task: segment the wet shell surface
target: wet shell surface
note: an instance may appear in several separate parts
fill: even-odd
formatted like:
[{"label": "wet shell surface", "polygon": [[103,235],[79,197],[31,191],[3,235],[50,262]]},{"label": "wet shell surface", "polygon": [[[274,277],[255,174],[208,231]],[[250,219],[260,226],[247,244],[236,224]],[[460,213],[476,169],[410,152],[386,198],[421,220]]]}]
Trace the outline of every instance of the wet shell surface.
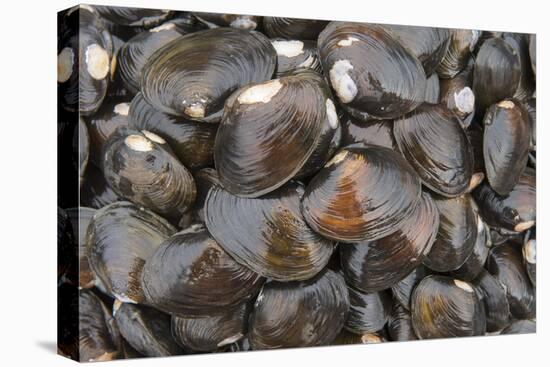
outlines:
[{"label": "wet shell surface", "polygon": [[194,177],[197,187],[197,195],[195,203],[194,210],[196,214],[196,219],[203,223],[205,222],[204,209],[205,204],[208,193],[210,189],[214,186],[221,186],[216,170],[212,168],[204,168],[194,173]]},{"label": "wet shell surface", "polygon": [[221,315],[215,315],[198,318],[172,316],[171,324],[172,334],[177,342],[184,347],[196,351],[214,351],[218,349],[241,340],[245,335],[247,326],[248,308],[245,303],[235,310],[230,310]]},{"label": "wet shell surface", "polygon": [[439,275],[432,275],[423,279],[414,290],[412,300],[412,321],[415,333],[420,339],[473,336],[485,334],[485,318],[481,301],[477,297],[473,287],[470,283]]},{"label": "wet shell surface", "polygon": [[404,341],[417,340],[418,338],[415,333],[412,324],[411,315],[409,311],[399,304],[394,304],[394,306],[388,320],[388,333],[392,341]]},{"label": "wet shell surface", "polygon": [[500,335],[519,334],[525,334],[536,333],[536,322],[533,320],[515,320],[504,329],[501,331]]},{"label": "wet shell surface", "polygon": [[233,195],[219,186],[212,187],[206,199],[205,208],[205,220],[207,228],[223,249],[239,263],[266,277],[280,281],[302,280],[310,278],[321,271],[327,265],[334,248],[334,243],[318,235],[309,228],[304,220],[300,211],[300,200],[304,193],[303,185],[291,182],[276,191],[258,198],[243,198]]},{"label": "wet shell surface", "polygon": [[439,78],[436,74],[432,74],[427,80],[425,95],[424,100],[426,103],[433,104],[439,104],[440,100],[440,83]]},{"label": "wet shell surface", "polygon": [[518,182],[508,195],[501,196],[497,193],[485,182],[478,187],[473,193],[473,195],[480,208],[480,212],[483,218],[490,226],[514,232],[522,232],[534,226],[536,221],[536,182],[535,171],[530,168],[526,168],[520,177]]},{"label": "wet shell surface", "polygon": [[250,15],[234,14],[220,14],[216,13],[194,12],[193,15],[198,21],[203,23],[210,28],[214,28],[220,26],[225,27],[229,27],[246,30],[253,30],[257,28],[261,22],[262,17]]},{"label": "wet shell surface", "polygon": [[319,74],[311,71],[302,72],[257,84],[251,84],[235,92],[226,102],[222,121],[218,130],[214,151],[214,158],[220,181],[226,189],[236,195],[247,197],[257,197],[272,191],[291,179],[305,164],[313,153],[325,127],[333,134],[339,125],[338,116],[327,85]]},{"label": "wet shell surface", "polygon": [[106,181],[102,171],[92,164],[87,169],[86,176],[81,188],[80,195],[81,205],[87,206],[92,208],[99,209],[114,202],[123,200],[111,188]]},{"label": "wet shell surface", "polygon": [[347,116],[342,119],[342,146],[351,145],[357,143],[379,145],[398,151],[398,146],[393,135],[393,122],[388,120],[374,120],[366,122],[361,122],[354,119],[351,117]]},{"label": "wet shell surface", "polygon": [[468,139],[457,118],[452,112],[441,106],[422,105],[411,114],[395,121],[393,131],[395,139],[403,155],[416,171],[422,180],[423,184],[439,194],[450,197],[461,195],[468,189],[473,172],[473,159],[472,152]]},{"label": "wet shell surface", "polygon": [[518,319],[526,319],[535,317],[536,313],[536,292],[530,281],[523,265],[523,260],[521,251],[521,247],[511,243],[506,243],[492,248],[487,261],[487,269],[505,288],[512,316]]},{"label": "wet shell surface", "polygon": [[144,67],[141,83],[141,90],[145,99],[159,111],[201,121],[219,121],[225,99],[234,91],[244,85],[269,80],[275,71],[276,61],[276,53],[268,38],[260,34],[231,28],[216,28],[186,35],[171,42],[155,52]]},{"label": "wet shell surface", "polygon": [[350,307],[344,327],[348,330],[357,334],[362,334],[374,332],[381,330],[387,322],[391,309],[392,303],[391,294],[386,291],[369,293],[365,293],[348,287],[350,303]]},{"label": "wet shell surface", "polygon": [[384,119],[390,119],[398,117],[411,111],[424,101],[426,85],[426,77],[422,64],[381,26],[357,23],[331,22],[318,37],[318,49],[324,72],[328,75],[332,87],[341,103],[350,114],[365,120],[368,116]]},{"label": "wet shell surface", "polygon": [[287,347],[303,347],[330,344],[343,327],[349,306],[348,292],[343,277],[339,274],[331,270],[327,270],[314,278],[307,281],[282,283],[276,282],[269,282],[264,285],[256,301],[250,318],[249,339],[253,349],[267,349]]},{"label": "wet shell surface", "polygon": [[341,266],[347,282],[354,288],[367,292],[379,291],[391,287],[404,278],[420,264],[434,242],[439,224],[437,209],[432,199],[427,194],[423,194],[421,201],[412,213],[403,224],[397,227],[397,231],[387,236],[377,240],[360,242],[352,244],[339,244]]},{"label": "wet shell surface", "polygon": [[472,280],[472,285],[474,286],[479,299],[483,300],[486,318],[486,332],[495,332],[500,330],[508,324],[510,317],[510,308],[507,297],[505,287],[494,277],[484,269],[483,269],[476,279]]},{"label": "wet shell surface", "polygon": [[477,221],[470,194],[466,194],[455,198],[446,198],[434,196],[434,201],[440,214],[440,224],[436,239],[430,251],[425,258],[423,263],[430,269],[440,272],[445,272],[458,269],[463,265],[471,254],[475,246],[478,231],[477,228]]},{"label": "wet shell surface", "polygon": [[240,265],[224,251],[203,226],[196,225],[174,235],[159,245],[152,256],[147,260],[143,269],[142,284],[147,303],[165,312],[186,317],[197,317],[221,314],[246,302],[256,295],[262,283],[263,279],[255,273]]},{"label": "wet shell surface", "polygon": [[507,98],[511,98],[517,90],[520,80],[521,68],[519,56],[512,46],[507,43],[501,38],[492,38],[483,42],[477,54],[474,70],[473,81],[473,89],[480,108],[484,109],[495,103]]},{"label": "wet shell surface", "polygon": [[137,351],[143,355],[151,357],[158,357],[184,354],[184,351],[178,345],[172,337],[170,326],[170,316],[152,308],[115,301],[113,309],[113,313],[121,333],[125,340]]},{"label": "wet shell surface", "polygon": [[420,265],[410,272],[407,276],[391,287],[392,293],[395,300],[403,307],[407,310],[410,310],[410,302],[412,293],[417,284],[425,277],[430,274],[430,270],[424,266]]},{"label": "wet shell surface", "polygon": [[452,78],[462,71],[467,64],[476,46],[481,35],[481,31],[476,30],[456,29],[450,29],[450,42],[447,51],[437,69],[437,73],[440,77],[445,79]]},{"label": "wet shell surface", "polygon": [[337,240],[353,242],[379,239],[396,231],[399,227],[415,209],[420,200],[420,182],[413,170],[398,153],[388,148],[372,145],[355,144],[340,150],[312,179],[306,189],[302,202],[302,212],[305,219],[312,229],[324,236]]},{"label": "wet shell surface", "polygon": [[67,213],[74,229],[78,230],[77,245],[78,243],[79,268],[78,272],[79,276],[79,288],[82,289],[93,288],[95,281],[95,275],[89,264],[86,242],[86,235],[88,227],[91,222],[93,217],[97,211],[93,208],[81,207],[76,208],[71,208],[67,209]]},{"label": "wet shell surface", "polygon": [[144,206],[162,215],[178,219],[185,213],[190,210],[195,201],[196,189],[192,174],[177,159],[164,139],[153,133],[144,130],[140,131],[129,128],[123,128],[112,134],[105,146],[103,161],[103,169],[107,182],[118,195],[139,205]]},{"label": "wet shell surface", "polygon": [[272,38],[279,37],[287,39],[312,40],[316,40],[319,34],[329,22],[328,21],[309,19],[288,18],[280,17],[264,17],[263,24],[266,33]]},{"label": "wet shell surface", "polygon": [[150,27],[161,23],[172,15],[172,11],[156,9],[134,8],[122,7],[104,6],[94,5],[93,8],[102,16],[111,22],[121,26],[140,27]]},{"label": "wet shell surface", "polygon": [[527,240],[523,246],[522,251],[524,262],[525,267],[530,280],[535,287],[536,285],[536,239]]},{"label": "wet shell surface", "polygon": [[94,216],[89,226],[86,237],[90,265],[94,272],[100,279],[109,294],[123,302],[140,303],[144,301],[144,296],[141,286],[141,275],[145,260],[151,256],[156,248],[166,239],[175,232],[175,228],[161,217],[146,209],[140,208],[129,202],[116,202],[101,209]]},{"label": "wet shell surface", "polygon": [[530,144],[530,133],[529,116],[522,104],[515,100],[504,100],[490,107],[487,111],[483,120],[484,130],[483,148],[485,167],[489,183],[494,190],[501,195],[507,195],[517,183],[527,163]]},{"label": "wet shell surface", "polygon": [[520,65],[520,78],[518,86],[513,96],[515,98],[519,100],[524,100],[532,96],[535,90],[535,79],[531,65],[529,54],[529,34],[509,33],[503,34],[503,38],[508,44],[514,48],[515,52],[519,55]]},{"label": "wet shell surface", "polygon": [[301,68],[311,69],[321,73],[321,64],[317,53],[316,44],[314,41],[301,40],[288,40],[280,38],[276,38],[271,40],[272,45],[275,49],[277,54],[277,64],[276,75],[279,77],[288,72],[292,72]]},{"label": "wet shell surface", "polygon": [[462,127],[468,127],[474,117],[475,107],[475,95],[472,90],[471,71],[466,70],[449,79],[443,79],[440,84],[440,91],[441,101],[446,107],[457,115],[460,119]]},{"label": "wet shell surface", "polygon": [[144,99],[142,94],[138,93],[131,102],[129,112],[130,121],[132,126],[139,130],[144,130],[152,132],[166,140],[175,155],[184,166],[192,170],[213,165],[214,143],[217,130],[217,125],[211,124],[203,124],[177,116],[167,114],[156,109]]}]

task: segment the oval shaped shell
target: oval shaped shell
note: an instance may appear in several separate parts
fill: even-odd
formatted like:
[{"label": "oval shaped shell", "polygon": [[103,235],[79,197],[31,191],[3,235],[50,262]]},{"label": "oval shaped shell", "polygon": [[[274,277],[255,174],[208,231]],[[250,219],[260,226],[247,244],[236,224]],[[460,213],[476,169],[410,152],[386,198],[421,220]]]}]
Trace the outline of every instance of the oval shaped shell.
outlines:
[{"label": "oval shaped shell", "polygon": [[411,315],[409,311],[399,304],[394,304],[393,308],[388,321],[388,334],[392,341],[402,341],[417,340],[418,338],[415,333],[412,324]]},{"label": "oval shaped shell", "polygon": [[367,292],[373,292],[388,288],[394,285],[406,276],[421,263],[425,255],[430,249],[435,238],[439,224],[437,208],[427,193],[423,195],[421,201],[413,212],[393,234],[375,241],[366,241],[353,244],[343,244],[339,246],[342,269],[348,283],[357,289]]},{"label": "oval shaped shell", "polygon": [[434,197],[434,201],[440,214],[440,224],[436,239],[430,251],[425,258],[423,262],[428,268],[440,272],[446,272],[460,268],[465,262],[472,252],[476,242],[477,234],[477,222],[470,195],[466,194],[458,197],[450,198]]},{"label": "oval shaped shell", "polygon": [[139,303],[144,301],[144,296],[141,286],[141,274],[145,260],[151,256],[156,248],[175,231],[175,228],[161,217],[146,209],[138,207],[128,202],[117,202],[100,209],[94,216],[88,228],[86,239],[90,265],[108,292],[114,297],[123,302]]},{"label": "oval shaped shell", "polygon": [[206,120],[219,121],[225,99],[234,91],[244,85],[268,80],[274,73],[276,61],[276,53],[268,39],[259,33],[229,28],[216,28],[186,35],[171,42],[155,52],[144,67],[141,83],[141,90],[146,100],[157,109],[166,113],[202,121]]},{"label": "oval shaped shell", "polygon": [[406,117],[394,121],[394,135],[401,152],[418,174],[425,185],[439,194],[450,197],[457,196],[463,193],[468,189],[473,170],[473,160],[472,151],[467,137],[455,115],[442,106],[423,105]]},{"label": "oval shaped shell", "polygon": [[198,317],[224,313],[229,309],[237,307],[251,299],[257,292],[261,286],[263,279],[259,276],[236,262],[224,251],[203,226],[193,226],[172,236],[161,244],[146,262],[143,270],[142,281],[143,291],[149,304],[165,312],[188,317]]},{"label": "oval shaped shell", "polygon": [[399,154],[388,148],[372,145],[357,144],[341,149],[311,180],[302,199],[302,212],[305,219],[312,229],[324,236],[337,240],[354,242],[379,239],[396,231],[401,223],[413,212],[420,199],[420,185],[418,176]]},{"label": "oval shaped shell", "polygon": [[472,281],[479,298],[483,300],[486,318],[486,332],[495,332],[500,330],[508,324],[510,317],[510,309],[506,294],[506,290],[502,284],[484,269],[483,269],[477,278]]},{"label": "oval shaped shell", "polygon": [[155,134],[149,132],[123,128],[112,134],[105,146],[103,161],[103,170],[108,183],[118,195],[139,205],[144,206],[158,213],[178,220],[183,214],[190,210],[194,202],[196,194],[196,187],[191,173],[176,159],[166,141]]},{"label": "oval shaped shell", "polygon": [[344,327],[348,330],[357,334],[361,334],[375,332],[381,330],[387,322],[391,310],[392,302],[391,296],[387,291],[369,293],[365,293],[348,287],[350,303],[350,307]]},{"label": "oval shaped shell", "polygon": [[487,111],[483,121],[484,127],[483,152],[487,177],[492,188],[501,195],[507,195],[517,183],[527,163],[530,145],[530,132],[529,115],[523,106],[515,100],[504,100],[490,107]]},{"label": "oval shaped shell", "polygon": [[167,114],[157,110],[144,99],[142,94],[138,93],[131,102],[129,112],[130,124],[137,129],[153,132],[163,138],[168,144],[181,163],[186,167],[192,170],[213,165],[214,143],[217,130],[217,125],[211,124],[202,124],[176,116]]},{"label": "oval shaped shell", "polygon": [[411,111],[424,101],[426,82],[426,76],[420,61],[413,56],[381,26],[358,23],[331,22],[320,35],[318,41],[318,49],[324,71],[329,78],[332,86],[340,101],[349,112],[357,111],[357,117],[364,117],[368,115],[376,118],[387,119],[395,118]]},{"label": "oval shaped shell", "polygon": [[519,56],[514,49],[501,38],[491,38],[483,42],[477,54],[474,70],[473,83],[473,89],[480,108],[484,109],[497,102],[507,98],[511,98],[517,89],[520,78],[520,61]]},{"label": "oval shaped shell", "polygon": [[213,351],[230,344],[234,343],[243,338],[246,331],[248,314],[247,305],[243,304],[238,308],[234,310],[229,310],[221,315],[214,315],[198,318],[172,316],[171,324],[172,334],[177,342],[184,347],[197,351]]},{"label": "oval shaped shell", "polygon": [[303,347],[330,344],[343,327],[349,305],[348,291],[342,276],[330,269],[312,279],[299,282],[280,283],[276,282],[269,282],[265,284],[257,299],[250,317],[249,339],[253,349],[266,349],[292,347]]},{"label": "oval shaped shell", "polygon": [[237,197],[217,186],[211,188],[205,203],[205,222],[211,234],[226,251],[239,263],[266,277],[281,281],[302,280],[310,278],[321,271],[327,264],[333,251],[334,243],[318,235],[309,228],[304,220],[300,211],[300,200],[304,190],[302,186],[293,181],[278,190],[255,199]]},{"label": "oval shaped shell", "polygon": [[517,232],[522,232],[534,226],[536,222],[536,182],[535,171],[530,168],[526,168],[520,177],[519,181],[508,195],[504,196],[498,195],[486,182],[480,185],[473,193],[474,197],[478,203],[482,217],[489,225],[501,229]]},{"label": "oval shaped shell", "polygon": [[263,24],[266,34],[273,38],[278,37],[288,39],[311,40],[316,40],[319,34],[329,22],[327,21],[311,19],[288,18],[280,17],[264,17]]},{"label": "oval shaped shell", "polygon": [[485,317],[481,302],[477,297],[473,287],[468,283],[444,276],[438,275],[432,275],[423,279],[414,290],[412,298],[411,311],[412,321],[415,333],[420,339],[473,336],[482,335],[485,331]]},{"label": "oval shaped shell", "polygon": [[144,356],[155,357],[178,355],[184,354],[184,350],[180,348],[171,335],[170,322],[170,316],[152,308],[124,303],[115,302],[113,309],[113,313],[120,331],[125,340],[136,350]]},{"label": "oval shaped shell", "polygon": [[338,117],[328,87],[319,74],[308,71],[302,72],[259,84],[251,84],[234,93],[226,102],[223,117],[216,138],[214,158],[220,181],[225,189],[236,195],[247,197],[257,197],[272,191],[281,186],[291,178],[302,168],[314,151],[326,124],[334,131],[338,126]]},{"label": "oval shaped shell", "polygon": [[509,242],[504,244],[494,247],[489,254],[487,262],[487,269],[505,288],[512,316],[518,319],[526,319],[536,317],[536,292],[530,281],[523,265],[523,260],[521,252],[521,248]]}]

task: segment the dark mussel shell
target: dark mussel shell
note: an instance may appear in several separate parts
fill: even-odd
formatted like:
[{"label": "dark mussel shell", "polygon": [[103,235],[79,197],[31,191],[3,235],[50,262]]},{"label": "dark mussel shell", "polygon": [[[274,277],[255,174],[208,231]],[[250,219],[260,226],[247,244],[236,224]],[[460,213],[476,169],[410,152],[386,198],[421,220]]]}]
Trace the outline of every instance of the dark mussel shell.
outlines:
[{"label": "dark mussel shell", "polygon": [[78,231],[78,237],[77,242],[78,246],[79,268],[78,272],[79,276],[79,288],[83,289],[92,288],[95,284],[95,275],[89,264],[86,242],[86,235],[88,227],[93,217],[97,211],[96,209],[85,207],[78,207],[76,208],[70,208],[66,211],[72,224],[72,228]]},{"label": "dark mussel shell", "polygon": [[511,33],[503,33],[503,39],[510,45],[511,45],[519,56],[520,64],[520,78],[518,87],[513,96],[515,99],[524,100],[531,97],[535,90],[535,79],[531,65],[529,54],[529,34]]},{"label": "dark mussel shell", "polygon": [[403,223],[397,226],[396,232],[378,240],[359,242],[355,244],[343,244],[339,245],[342,270],[349,285],[366,292],[373,292],[391,287],[401,280],[421,263],[425,255],[429,250],[435,238],[439,224],[439,220],[436,206],[428,194],[423,194],[421,201]]},{"label": "dark mussel shell", "polygon": [[98,16],[94,13],[81,9],[80,14],[81,20],[79,32],[79,74],[78,78],[79,94],[79,111],[82,116],[87,116],[92,114],[98,110],[107,94],[111,73],[111,63],[113,55],[113,42],[110,34],[104,27],[101,21],[97,20],[83,21],[83,18],[92,18]]},{"label": "dark mussel shell", "polygon": [[388,324],[388,332],[389,336],[392,341],[404,341],[417,340],[418,338],[415,333],[412,324],[411,315],[409,311],[399,304],[394,304],[393,308],[389,317]]},{"label": "dark mussel shell", "polygon": [[62,107],[64,111],[76,112],[78,110],[79,84],[78,76],[79,72],[79,34],[78,30],[80,26],[80,11],[76,10],[81,7],[78,7],[71,11],[58,13],[58,23],[59,27],[57,47],[57,82],[58,106]]},{"label": "dark mussel shell", "polygon": [[57,247],[58,253],[57,260],[58,258],[57,275],[58,281],[62,278],[73,265],[73,262],[76,261],[75,238],[75,233],[78,229],[78,222],[76,228],[71,221],[67,211],[58,206],[57,211]]},{"label": "dark mussel shell", "polygon": [[473,172],[470,184],[467,190],[468,193],[472,192],[485,178],[485,166],[483,154],[483,128],[475,121],[465,130],[472,150],[473,156]]},{"label": "dark mussel shell", "polygon": [[142,286],[147,299],[147,303],[162,311],[181,316],[194,317],[209,316],[223,313],[246,302],[256,295],[261,285],[263,280],[260,276],[239,264],[223,250],[202,225],[196,225],[174,235],[165,241],[157,248],[152,256],[147,260],[143,269]]},{"label": "dark mussel shell", "polygon": [[73,152],[77,152],[77,164],[79,175],[79,184],[81,187],[84,180],[85,171],[88,165],[90,153],[90,139],[88,129],[86,124],[81,117],[78,121],[78,128],[74,130],[73,143]]},{"label": "dark mussel shell", "polygon": [[426,76],[432,75],[446,54],[451,40],[451,31],[444,28],[423,27],[399,25],[384,25],[383,27],[395,38],[414,56],[421,62],[424,68]]},{"label": "dark mussel shell", "polygon": [[485,334],[485,317],[482,303],[478,298],[471,284],[442,275],[430,275],[422,280],[414,290],[411,302],[411,317],[414,330],[419,339],[474,336]]},{"label": "dark mussel shell", "polygon": [[536,333],[536,324],[535,320],[531,320],[515,320],[504,329],[502,330],[501,335],[514,334],[523,334]]},{"label": "dark mussel shell", "polygon": [[194,208],[194,212],[197,220],[203,223],[205,223],[204,208],[209,190],[214,186],[221,186],[218,176],[217,171],[212,168],[203,168],[195,173],[194,176],[197,188],[197,194]]},{"label": "dark mussel shell", "polygon": [[487,111],[484,118],[484,135],[483,146],[485,166],[488,180],[492,188],[501,195],[507,195],[517,183],[527,163],[531,137],[530,133],[529,116],[523,105],[516,100],[505,100],[491,106]]},{"label": "dark mussel shell", "polygon": [[101,209],[95,214],[88,228],[86,239],[89,263],[94,272],[108,292],[114,297],[124,302],[140,303],[144,301],[144,296],[141,286],[141,274],[145,260],[151,256],[156,248],[166,239],[175,232],[175,228],[162,218],[154,213],[144,208],[140,208],[128,202],[116,202]]},{"label": "dark mussel shell", "polygon": [[229,310],[223,314],[197,318],[172,316],[171,325],[173,337],[179,344],[185,348],[197,351],[214,351],[220,348],[236,342],[243,338],[247,328],[248,308],[246,303],[234,310]]},{"label": "dark mussel shell", "polygon": [[441,103],[443,104],[460,118],[461,124],[463,128],[467,128],[470,124],[475,114],[475,96],[471,88],[472,84],[471,77],[471,70],[465,70],[451,78],[442,80],[440,84],[440,91]]},{"label": "dark mussel shell", "polygon": [[315,150],[325,128],[330,132],[329,141],[340,123],[331,97],[330,90],[321,76],[313,71],[301,71],[301,72],[258,84],[251,84],[237,91],[226,101],[222,122],[218,130],[215,143],[214,158],[220,181],[227,190],[236,195],[246,197],[257,197],[272,191],[281,186],[295,175],[306,163]]},{"label": "dark mussel shell", "polygon": [[79,306],[78,310],[79,320],[79,330],[80,360],[84,362],[107,361],[117,359],[119,353],[114,340],[113,340],[107,320],[109,316],[109,312],[107,308],[100,299],[91,291],[86,290],[79,293]]},{"label": "dark mussel shell", "polygon": [[324,71],[327,75],[334,90],[347,112],[364,121],[369,117],[388,119],[396,118],[411,111],[424,101],[426,85],[426,76],[420,61],[411,54],[381,26],[357,23],[331,22],[320,35],[318,41],[318,49]]},{"label": "dark mussel shell", "polygon": [[317,53],[316,44],[314,41],[301,40],[287,40],[279,38],[270,40],[277,54],[277,64],[276,75],[279,77],[286,73],[302,68],[312,69],[321,73],[321,64]]},{"label": "dark mussel shell", "polygon": [[474,286],[479,299],[483,300],[486,318],[486,332],[495,332],[500,330],[508,324],[510,316],[510,307],[507,298],[506,291],[503,285],[495,278],[484,269],[483,269],[477,278],[472,281],[472,285]]},{"label": "dark mussel shell", "polygon": [[329,22],[327,21],[311,19],[285,18],[283,17],[264,17],[263,21],[263,25],[266,33],[269,37],[274,38],[278,37],[288,39],[316,40],[321,32]]},{"label": "dark mussel shell", "polygon": [[173,338],[171,332],[171,320],[170,316],[152,308],[115,301],[113,309],[113,314],[116,320],[121,333],[124,338],[130,345],[134,349],[144,356],[155,357],[178,355],[184,354],[184,350],[179,346]]},{"label": "dark mussel shell", "polygon": [[522,248],[522,252],[525,266],[527,274],[533,285],[536,286],[536,239],[531,239],[526,241]]},{"label": "dark mussel shell", "polygon": [[132,93],[137,93],[140,89],[140,85],[143,68],[147,61],[155,51],[172,41],[182,36],[182,33],[177,29],[175,24],[170,22],[140,33],[128,40],[121,48],[117,56],[117,69],[126,88]]},{"label": "dark mussel shell", "polygon": [[366,344],[376,344],[388,341],[381,333],[372,333],[358,334],[350,332],[345,329],[343,329],[330,344],[335,345],[343,345]]},{"label": "dark mussel shell", "polygon": [[407,275],[407,276],[391,287],[392,293],[395,300],[402,306],[407,310],[410,310],[410,302],[413,290],[420,281],[430,273],[429,269],[422,265],[420,265]]},{"label": "dark mussel shell", "polygon": [[442,78],[446,79],[455,77],[458,73],[464,69],[468,63],[471,57],[475,47],[478,42],[481,32],[476,30],[456,29],[450,29],[450,42],[446,53],[436,70],[438,75]]},{"label": "dark mussel shell", "polygon": [[511,98],[515,93],[519,84],[521,72],[520,58],[514,48],[500,38],[490,38],[482,43],[481,47],[477,55],[474,68],[473,83],[473,88],[479,108],[482,110],[497,102],[501,101],[506,98]]},{"label": "dark mussel shell", "polygon": [[375,332],[381,330],[385,325],[388,320],[392,305],[392,301],[391,294],[386,291],[367,293],[353,289],[352,287],[348,287],[350,303],[350,307],[344,327],[348,330],[357,334],[362,334]]},{"label": "dark mussel shell", "polygon": [[395,121],[393,130],[395,139],[403,155],[416,171],[426,186],[439,194],[449,197],[461,195],[467,191],[473,172],[473,157],[471,148],[466,134],[463,130],[457,117],[450,111],[441,105],[435,106],[424,104],[409,115]]},{"label": "dark mussel shell", "polygon": [[473,250],[460,268],[451,271],[450,275],[458,279],[466,281],[471,281],[483,270],[490,248],[492,245],[489,226],[478,216],[477,216],[477,234]]},{"label": "dark mussel shell", "polygon": [[87,169],[85,179],[80,191],[80,199],[81,205],[97,209],[99,209],[114,202],[122,200],[108,185],[102,171],[92,164]]},{"label": "dark mussel shell", "polygon": [[189,34],[175,40],[156,51],[149,59],[143,69],[141,88],[144,98],[157,109],[163,112],[201,121],[217,122],[221,116],[224,101],[234,91],[244,85],[269,80],[275,71],[276,61],[276,53],[268,38],[259,33],[229,28],[217,28]]},{"label": "dark mussel shell", "polygon": [[266,349],[326,345],[332,342],[344,324],[349,306],[348,292],[343,276],[331,270],[327,270],[313,278],[305,281],[280,283],[273,281],[266,283],[262,289],[256,301],[250,318],[249,337],[252,349]]},{"label": "dark mussel shell", "polygon": [[490,251],[487,263],[487,269],[505,288],[512,316],[518,319],[526,319],[535,317],[536,313],[536,293],[535,289],[531,283],[523,264],[523,260],[521,251],[521,247],[509,242],[495,247]]},{"label": "dark mussel shell", "polygon": [[121,26],[140,27],[148,28],[159,24],[173,15],[173,12],[168,10],[127,7],[105,6],[93,5],[94,9],[103,17],[111,22]]},{"label": "dark mussel shell", "polygon": [[445,272],[458,269],[464,264],[472,252],[476,243],[477,233],[478,233],[477,226],[476,214],[473,207],[473,202],[469,194],[467,194],[453,198],[445,198],[434,195],[434,201],[440,214],[440,224],[436,239],[430,251],[425,258],[423,264],[434,271]]},{"label": "dark mussel shell", "polygon": [[144,206],[160,214],[174,219],[178,219],[190,210],[195,201],[196,189],[192,174],[176,159],[166,141],[156,134],[144,130],[140,131],[129,128],[121,128],[111,135],[105,145],[103,157],[103,169],[107,182],[118,195],[139,205]]},{"label": "dark mussel shell", "polygon": [[534,34],[530,34],[529,37],[529,53],[531,64],[532,70],[535,77],[536,75],[536,35]]},{"label": "dark mussel shell", "polygon": [[340,150],[311,180],[302,199],[302,212],[305,219],[312,229],[326,237],[337,240],[354,242],[379,239],[395,232],[416,208],[420,200],[420,180],[413,170],[399,153],[382,146],[356,144]]},{"label": "dark mussel shell", "polygon": [[211,166],[213,162],[214,143],[217,130],[217,125],[209,124],[202,124],[180,117],[167,114],[156,109],[146,101],[142,94],[138,93],[131,102],[129,114],[131,123],[134,128],[141,130],[146,130],[154,133],[166,140],[171,149],[185,167],[193,170],[207,166]]},{"label": "dark mussel shell", "polygon": [[436,74],[432,74],[427,80],[425,95],[424,100],[426,103],[433,104],[439,104],[440,100],[440,83],[439,78]]},{"label": "dark mussel shell", "polygon": [[508,195],[501,196],[497,193],[485,182],[476,188],[473,193],[474,197],[480,208],[480,212],[484,220],[491,226],[501,230],[517,232],[522,232],[534,226],[536,221],[536,182],[535,171],[528,166],[520,177],[519,181]]},{"label": "dark mussel shell", "polygon": [[303,185],[291,182],[281,188],[260,198],[251,199],[235,196],[218,186],[212,187],[206,199],[205,208],[205,222],[211,234],[225,250],[239,263],[266,277],[280,281],[302,280],[310,278],[321,271],[328,263],[334,248],[334,243],[318,235],[309,228],[304,220],[300,211],[300,200],[304,193]]},{"label": "dark mussel shell", "polygon": [[115,102],[113,103],[104,103],[98,112],[88,118],[87,119],[91,145],[91,156],[93,163],[101,167],[102,161],[102,152],[106,141],[116,130],[119,126],[128,126],[129,124],[128,118],[129,108],[129,103],[123,102],[119,103]]},{"label": "dark mussel shell", "polygon": [[214,28],[219,26],[224,27],[229,27],[246,30],[254,30],[258,27],[260,23],[262,18],[258,16],[237,14],[222,14],[216,13],[194,12],[193,15],[198,21],[203,23],[210,28]]},{"label": "dark mussel shell", "polygon": [[378,145],[383,146],[398,151],[398,147],[393,135],[393,122],[388,120],[373,120],[366,122],[360,122],[347,115],[342,120],[341,127],[342,125],[342,146],[346,146],[358,143]]}]

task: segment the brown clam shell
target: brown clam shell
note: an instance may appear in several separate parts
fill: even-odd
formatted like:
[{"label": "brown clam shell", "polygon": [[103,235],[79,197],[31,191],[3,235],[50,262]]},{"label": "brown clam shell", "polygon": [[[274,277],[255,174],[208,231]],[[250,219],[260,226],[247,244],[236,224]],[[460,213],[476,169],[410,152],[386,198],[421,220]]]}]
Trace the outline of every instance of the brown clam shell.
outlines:
[{"label": "brown clam shell", "polygon": [[473,159],[471,147],[457,117],[443,106],[433,106],[424,104],[409,115],[394,121],[393,126],[394,137],[403,155],[416,171],[422,180],[423,184],[439,194],[449,197],[461,195],[468,189],[473,171]]},{"label": "brown clam shell", "polygon": [[327,270],[314,278],[305,281],[281,283],[273,281],[265,284],[256,301],[250,319],[249,339],[252,349],[266,349],[326,345],[332,342],[344,324],[349,305],[348,291],[342,276],[331,270]]},{"label": "brown clam shell", "polygon": [[318,235],[309,228],[304,220],[300,211],[300,201],[304,192],[303,185],[291,182],[275,191],[259,198],[243,198],[233,195],[219,186],[213,186],[210,190],[205,203],[205,220],[207,228],[223,249],[239,263],[266,277],[280,281],[302,280],[310,278],[321,271],[327,265],[334,248],[334,243]]},{"label": "brown clam shell", "polygon": [[188,317],[197,317],[221,314],[246,302],[256,295],[263,281],[261,277],[239,264],[223,250],[202,225],[196,225],[173,235],[158,246],[153,255],[146,261],[143,269],[142,282],[143,291],[149,305],[168,313]]},{"label": "brown clam shell", "polygon": [[430,249],[435,238],[439,224],[437,208],[428,194],[423,194],[421,201],[412,213],[401,225],[397,226],[396,232],[378,240],[359,242],[355,244],[343,244],[339,246],[342,270],[349,285],[365,292],[374,292],[394,286],[421,263],[425,255]]},{"label": "brown clam shell", "polygon": [[328,238],[352,242],[374,240],[384,237],[396,231],[399,227],[415,209],[420,199],[420,185],[418,177],[407,163],[396,151],[380,146],[356,144],[340,150],[311,180],[302,199],[302,212],[306,221],[313,230]]},{"label": "brown clam shell", "polygon": [[414,290],[411,302],[411,316],[414,330],[419,339],[474,336],[485,334],[485,317],[482,304],[478,298],[471,284],[441,275],[430,275],[422,280]]},{"label": "brown clam shell", "polygon": [[364,120],[369,116],[384,119],[390,119],[398,117],[413,110],[424,101],[426,85],[426,76],[421,63],[382,26],[360,23],[330,22],[319,36],[318,41],[318,50],[325,74],[329,77],[332,86],[341,103],[349,113]]}]

